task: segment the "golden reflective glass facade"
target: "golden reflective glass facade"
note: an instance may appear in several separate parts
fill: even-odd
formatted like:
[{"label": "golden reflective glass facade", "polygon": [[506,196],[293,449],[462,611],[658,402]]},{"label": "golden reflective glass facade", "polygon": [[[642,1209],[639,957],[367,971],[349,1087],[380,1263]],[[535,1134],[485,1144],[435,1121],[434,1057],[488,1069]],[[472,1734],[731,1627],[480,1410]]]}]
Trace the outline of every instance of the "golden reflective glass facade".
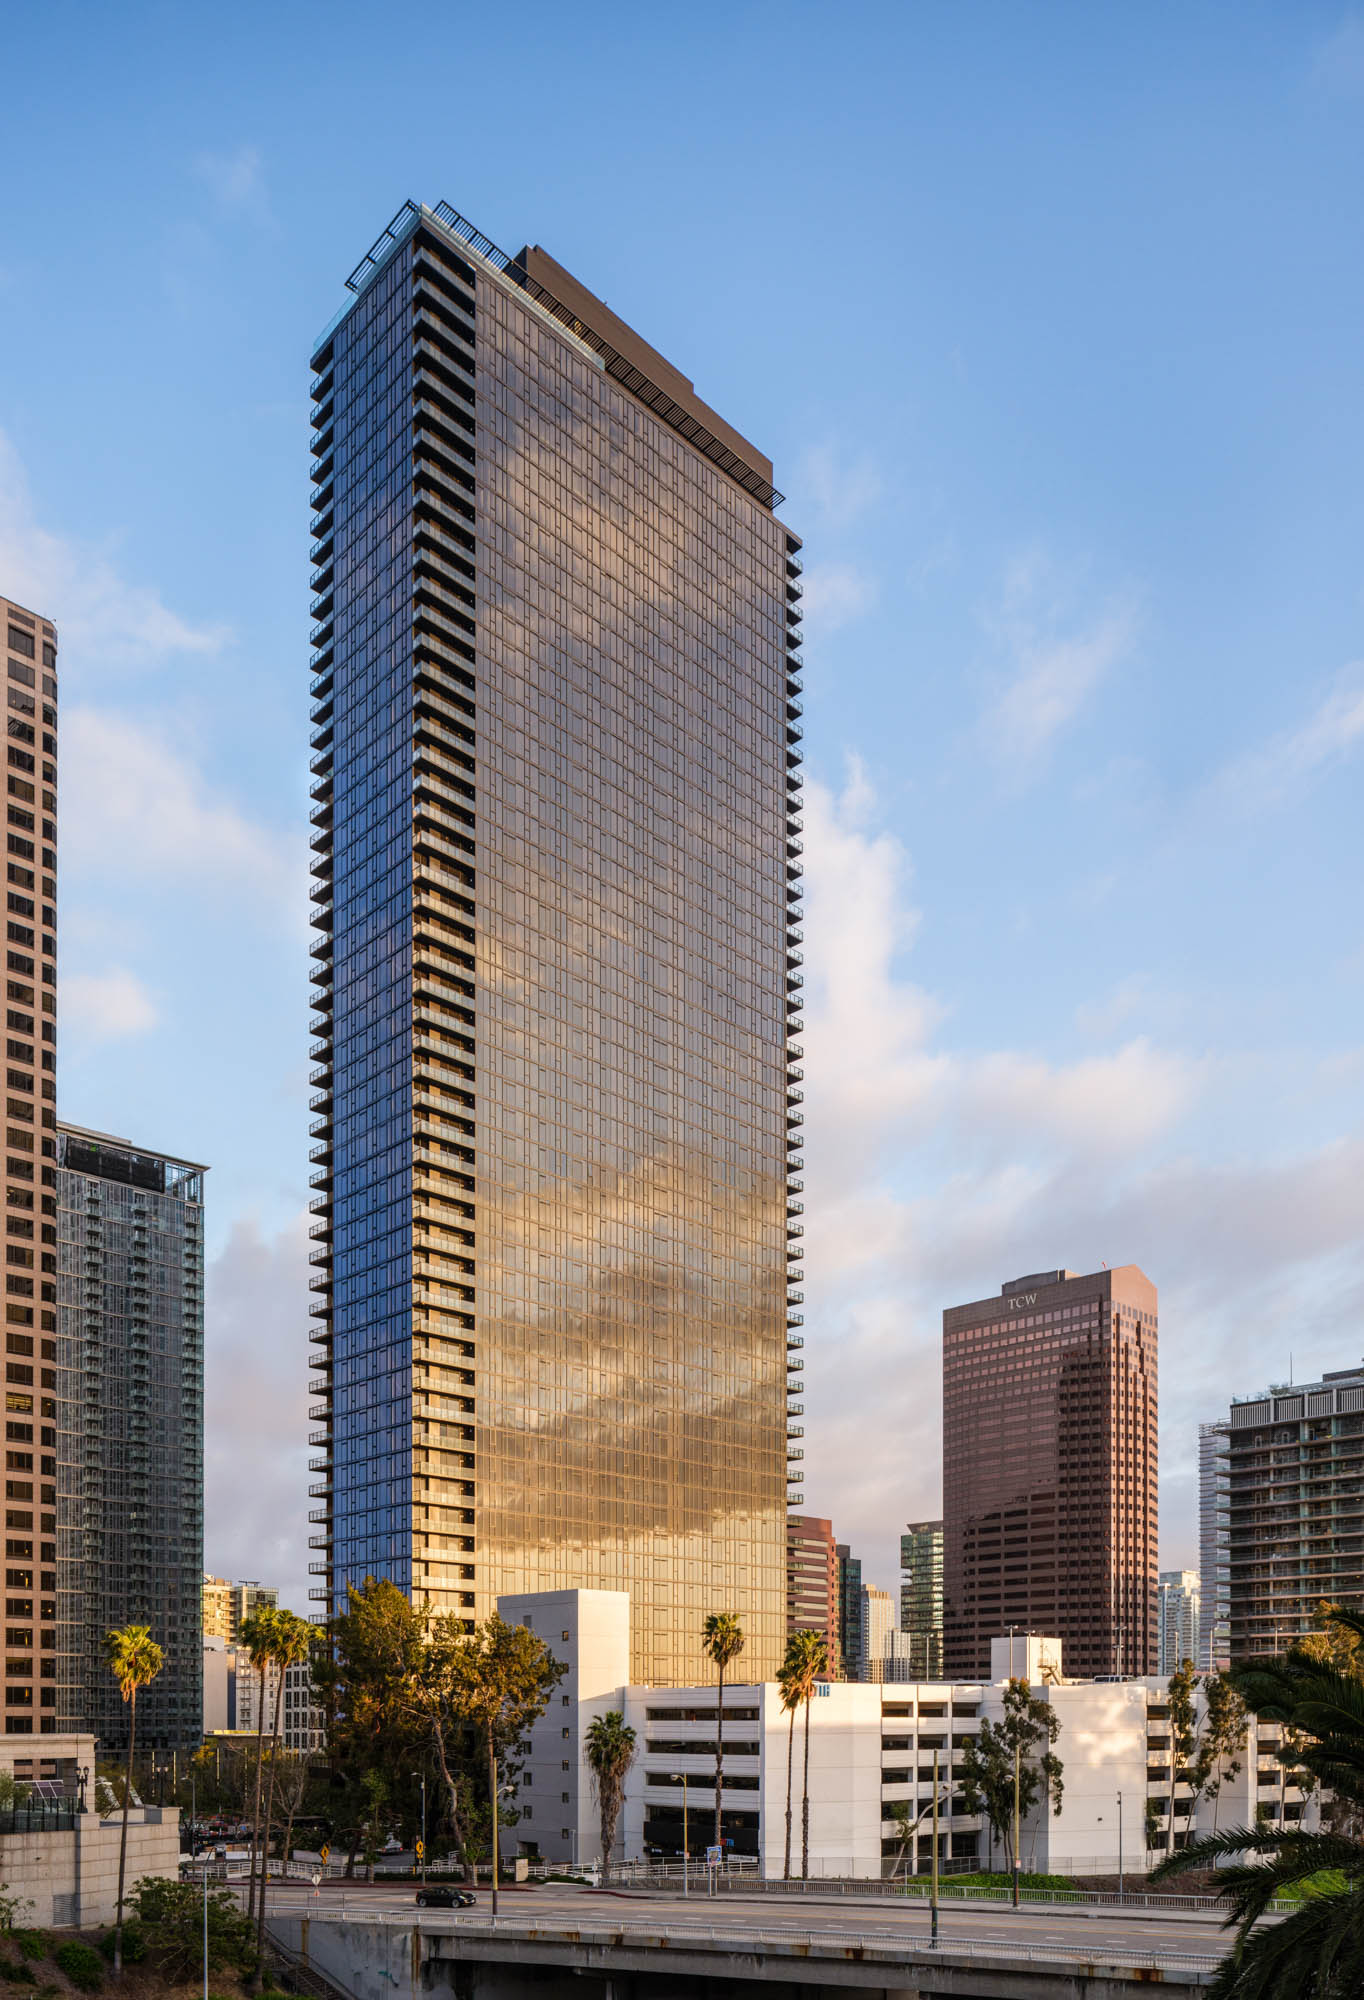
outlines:
[{"label": "golden reflective glass facade", "polygon": [[788,1140],[800,1127],[787,1074],[799,869],[788,810],[798,784],[796,542],[763,501],[616,378],[601,353],[470,243],[414,210],[372,259],[357,302],[318,348],[318,900],[325,905],[319,979],[318,1409],[321,1602],[370,1569],[469,1617],[487,1615],[499,1594],[586,1586],[630,1591],[635,1677],[687,1683],[704,1673],[698,1635],[707,1611],[736,1610],[748,1633],[744,1673],[773,1673],[784,1645],[788,1350]]}]

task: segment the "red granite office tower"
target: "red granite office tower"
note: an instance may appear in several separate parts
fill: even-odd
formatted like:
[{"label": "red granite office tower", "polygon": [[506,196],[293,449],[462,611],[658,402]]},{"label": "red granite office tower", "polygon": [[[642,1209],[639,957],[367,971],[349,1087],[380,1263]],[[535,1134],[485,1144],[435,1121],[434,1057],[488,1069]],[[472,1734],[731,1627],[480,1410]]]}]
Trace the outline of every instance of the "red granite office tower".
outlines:
[{"label": "red granite office tower", "polygon": [[1157,1558],[1157,1291],[1136,1265],[1084,1276],[1055,1270],[1008,1282],[997,1297],[948,1309],[943,1316],[945,1673],[963,1681],[989,1672],[991,1638],[1014,1630],[1061,1637],[1065,1669],[1078,1676],[1155,1673]]}]

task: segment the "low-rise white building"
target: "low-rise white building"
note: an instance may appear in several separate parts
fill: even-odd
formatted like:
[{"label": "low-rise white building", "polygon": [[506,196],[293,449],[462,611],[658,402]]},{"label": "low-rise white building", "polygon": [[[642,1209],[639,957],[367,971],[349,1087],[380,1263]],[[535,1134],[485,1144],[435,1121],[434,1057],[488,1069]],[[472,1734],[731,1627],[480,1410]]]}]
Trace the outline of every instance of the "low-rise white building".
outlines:
[{"label": "low-rise white building", "polygon": [[[1217,1797],[1193,1798],[1189,1783],[1174,1772],[1167,1681],[1162,1678],[1066,1681],[1059,1640],[1020,1636],[994,1642],[990,1682],[822,1683],[793,1730],[774,1683],[725,1685],[723,1837],[727,1852],[777,1876],[784,1870],[788,1753],[793,1767],[793,1863],[799,1871],[802,1778],[807,1720],[810,1746],[810,1874],[871,1877],[930,1866],[936,1758],[940,1858],[959,1867],[1005,1865],[985,1816],[968,1811],[959,1785],[962,1761],[985,1719],[1000,1723],[1010,1678],[1026,1679],[1033,1696],[1049,1702],[1061,1725],[1055,1748],[1063,1767],[1061,1810],[1036,1810],[1023,1824],[1022,1860],[1030,1872],[1140,1875],[1164,1852],[1172,1834],[1176,1846],[1219,1825],[1299,1822],[1305,1802],[1273,1755],[1280,1732],[1251,1718],[1245,1748],[1227,1761]],[[594,1715],[618,1709],[636,1733],[637,1752],[627,1783],[615,1858],[681,1857],[703,1860],[715,1832],[716,1687],[667,1688],[628,1686],[628,1596],[611,1591],[569,1591],[501,1599],[501,1616],[532,1628],[569,1669],[546,1714],[534,1727],[518,1791],[516,1838],[545,1859],[583,1864],[599,1857],[598,1816],[586,1760],[586,1732]]]}]

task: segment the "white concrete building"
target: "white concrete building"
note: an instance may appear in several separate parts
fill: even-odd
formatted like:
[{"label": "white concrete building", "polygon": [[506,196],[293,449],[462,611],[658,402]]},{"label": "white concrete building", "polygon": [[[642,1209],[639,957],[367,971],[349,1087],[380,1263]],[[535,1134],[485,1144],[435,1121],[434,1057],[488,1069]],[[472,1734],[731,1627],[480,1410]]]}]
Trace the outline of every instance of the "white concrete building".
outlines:
[{"label": "white concrete building", "polygon": [[1167,1677],[1175,1673],[1186,1661],[1198,1665],[1200,1645],[1200,1581],[1198,1573],[1188,1570],[1159,1572],[1157,1598],[1158,1673]]},{"label": "white concrete building", "polygon": [[[809,1706],[812,1876],[877,1876],[902,1866],[915,1873],[931,1863],[931,1814],[937,1758],[941,1859],[959,1867],[1004,1865],[983,1815],[968,1813],[955,1778],[984,1718],[999,1723],[1010,1678],[1022,1678],[1059,1716],[1063,1788],[1061,1813],[1037,1812],[1024,1824],[1023,1862],[1030,1871],[1081,1874],[1143,1873],[1166,1850],[1173,1794],[1175,1845],[1219,1825],[1254,1824],[1259,1811],[1290,1826],[1303,1818],[1304,1802],[1273,1757],[1279,1731],[1252,1721],[1238,1771],[1224,1773],[1219,1798],[1192,1800],[1187,1782],[1173,1785],[1167,1682],[1160,1677],[1067,1682],[1059,1640],[1020,1635],[995,1641],[989,1683],[822,1683]],[[702,1861],[714,1832],[717,1705],[715,1684],[684,1689],[628,1686],[628,1599],[625,1593],[570,1591],[500,1599],[501,1615],[535,1630],[570,1669],[546,1715],[535,1727],[517,1801],[523,1815],[512,1835],[548,1860],[586,1863],[599,1856],[598,1818],[585,1759],[585,1736],[593,1716],[617,1708],[637,1735],[618,1835],[617,1860],[683,1853]],[[789,1722],[772,1684],[725,1686],[723,1831],[729,1852],[776,1876],[783,1872]],[[806,1716],[799,1716],[794,1741],[793,1852],[799,1868],[801,1784]],[[889,1809],[904,1802],[915,1820],[907,1843]]]}]

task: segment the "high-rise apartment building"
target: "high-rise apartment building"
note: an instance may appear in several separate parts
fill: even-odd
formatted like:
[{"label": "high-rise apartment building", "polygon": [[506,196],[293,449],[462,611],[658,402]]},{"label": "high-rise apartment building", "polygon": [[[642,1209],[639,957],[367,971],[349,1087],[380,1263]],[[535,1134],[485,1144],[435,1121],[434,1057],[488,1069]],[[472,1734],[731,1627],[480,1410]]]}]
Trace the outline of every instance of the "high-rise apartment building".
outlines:
[{"label": "high-rise apartment building", "polygon": [[1201,1671],[1222,1670],[1230,1664],[1230,1566],[1229,1543],[1230,1501],[1230,1425],[1225,1421],[1199,1425],[1200,1585],[1199,1639],[1197,1663]]},{"label": "high-rise apartment building", "polygon": [[634,1673],[664,1682],[698,1678],[702,1618],[720,1605],[743,1619],[747,1676],[774,1672],[784,1643],[788,1371],[788,1270],[798,1284],[799,1101],[800,905],[800,543],[777,518],[769,461],[700,400],[689,381],[538,247],[508,259],[450,208],[407,205],[363,260],[314,353],[315,1238],[315,1599],[328,1606],[370,1572],[469,1620],[491,1612],[499,1595],[597,1587],[630,1592]]},{"label": "high-rise apartment building", "polygon": [[839,1671],[838,1574],[832,1523],[822,1518],[791,1514],[787,1519],[787,1633],[816,1630],[826,1639],[829,1673]]},{"label": "high-rise apartment building", "polygon": [[988,1671],[991,1638],[1012,1629],[1061,1637],[1069,1671],[1079,1675],[1154,1672],[1156,1655],[1157,1499],[1157,1292],[1136,1266],[1082,1276],[1060,1269],[1005,1283],[999,1296],[948,1309],[944,1314],[944,1620],[946,1673],[963,1679]]},{"label": "high-rise apartment building", "polygon": [[1200,1635],[1200,1578],[1196,1572],[1182,1570],[1159,1573],[1157,1595],[1158,1673],[1164,1676],[1174,1675],[1186,1662],[1197,1664]]},{"label": "high-rise apartment building", "polygon": [[848,1544],[835,1544],[839,1652],[844,1678],[860,1679],[863,1642],[862,1601],[862,1570],[861,1559],[853,1555]]},{"label": "high-rise apartment building", "polygon": [[943,1671],[943,1521],[910,1522],[901,1538],[901,1629],[911,1640],[910,1656],[916,1680],[940,1679]]},{"label": "high-rise apartment building", "polygon": [[7,1052],[4,1172],[6,1227],[6,1463],[5,1734],[57,1734],[57,1429],[64,1393],[57,1348],[57,1184],[55,1115],[56,935],[57,637],[52,623],[12,601],[0,598],[7,636]]},{"label": "high-rise apartment building", "polygon": [[275,1608],[278,1604],[278,1589],[252,1580],[233,1581],[204,1574],[202,1586],[202,1613],[204,1638],[219,1637],[234,1647],[239,1640],[243,1622],[258,1608]]},{"label": "high-rise apartment building", "polygon": [[126,1745],[129,1714],[103,1659],[103,1634],[113,1626],[145,1622],[165,1653],[164,1667],[137,1699],[137,1742],[149,1750],[197,1745],[201,1735],[202,1676],[204,1167],[62,1122],[58,1129],[58,1363],[69,1390],[63,1405],[57,1519],[60,1702],[67,1727],[93,1730],[104,1752]]},{"label": "high-rise apartment building", "polygon": [[1228,1653],[1232,1663],[1279,1652],[1310,1629],[1322,1602],[1340,1602],[1354,1609],[1364,1608],[1364,1367],[1363,1363],[1303,1385],[1275,1386],[1256,1396],[1233,1401],[1226,1424],[1228,1604]]}]

